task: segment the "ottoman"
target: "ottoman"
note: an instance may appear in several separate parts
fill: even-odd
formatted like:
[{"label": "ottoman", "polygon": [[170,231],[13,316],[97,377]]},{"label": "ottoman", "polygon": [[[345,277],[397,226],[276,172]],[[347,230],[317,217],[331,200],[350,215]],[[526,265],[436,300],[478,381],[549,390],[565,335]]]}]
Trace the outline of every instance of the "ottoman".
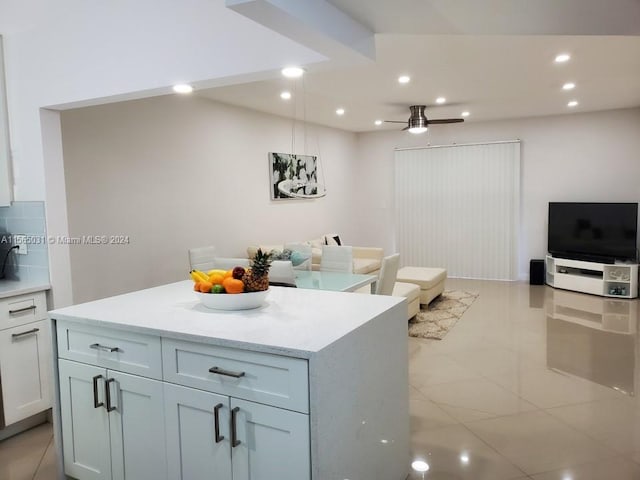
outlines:
[{"label": "ottoman", "polygon": [[443,292],[446,278],[446,269],[441,268],[419,267],[406,266],[398,270],[397,277],[397,282],[406,283],[412,283],[420,286],[420,304],[428,304]]},{"label": "ottoman", "polygon": [[411,283],[396,282],[392,292],[392,296],[406,297],[408,308],[408,312],[407,321],[416,316],[420,309],[420,287],[415,284]]}]

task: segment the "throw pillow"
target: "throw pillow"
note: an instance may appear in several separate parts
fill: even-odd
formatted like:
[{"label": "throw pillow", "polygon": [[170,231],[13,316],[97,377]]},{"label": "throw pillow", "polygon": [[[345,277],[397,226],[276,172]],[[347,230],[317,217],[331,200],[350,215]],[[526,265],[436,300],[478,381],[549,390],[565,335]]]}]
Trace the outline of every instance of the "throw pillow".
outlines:
[{"label": "throw pillow", "polygon": [[302,264],[311,258],[311,256],[298,251],[293,251],[290,256],[290,259],[294,267],[300,266]]},{"label": "throw pillow", "polygon": [[341,246],[342,244],[340,238],[338,234],[328,234],[324,236],[325,244],[326,245],[334,245]]}]

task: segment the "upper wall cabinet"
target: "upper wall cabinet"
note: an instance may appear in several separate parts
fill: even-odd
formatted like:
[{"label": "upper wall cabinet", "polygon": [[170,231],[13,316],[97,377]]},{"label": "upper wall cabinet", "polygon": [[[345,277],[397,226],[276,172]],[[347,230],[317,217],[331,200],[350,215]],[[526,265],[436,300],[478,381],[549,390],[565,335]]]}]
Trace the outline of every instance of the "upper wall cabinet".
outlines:
[{"label": "upper wall cabinet", "polygon": [[6,91],[5,78],[4,60],[3,39],[0,35],[0,206],[9,206],[12,199],[12,191],[10,177],[11,152],[9,138],[9,133],[8,112]]}]

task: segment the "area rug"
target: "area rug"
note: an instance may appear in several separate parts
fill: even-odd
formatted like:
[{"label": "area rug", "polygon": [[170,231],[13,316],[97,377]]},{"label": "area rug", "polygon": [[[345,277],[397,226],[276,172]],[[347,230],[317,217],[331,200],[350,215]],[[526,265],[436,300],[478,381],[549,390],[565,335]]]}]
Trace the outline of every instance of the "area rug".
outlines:
[{"label": "area rug", "polygon": [[440,296],[435,299],[427,306],[421,306],[421,310],[414,318],[409,321],[409,336],[416,337],[441,340],[462,316],[469,307],[478,297],[479,293],[473,292],[454,290],[445,290]]}]

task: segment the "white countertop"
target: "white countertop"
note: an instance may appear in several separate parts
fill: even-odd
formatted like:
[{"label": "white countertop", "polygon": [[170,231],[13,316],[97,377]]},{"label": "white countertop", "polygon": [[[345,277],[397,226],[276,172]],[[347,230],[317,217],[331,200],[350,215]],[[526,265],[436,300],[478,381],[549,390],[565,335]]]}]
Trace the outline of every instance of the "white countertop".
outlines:
[{"label": "white countertop", "polygon": [[50,285],[47,283],[10,280],[0,280],[0,298],[5,298],[13,296],[48,290],[50,289]]},{"label": "white countertop", "polygon": [[243,347],[265,352],[307,358],[395,305],[404,302],[404,298],[396,297],[278,287],[271,287],[267,297],[266,305],[258,309],[228,312],[212,310],[201,305],[194,294],[192,281],[185,281],[50,311],[50,316],[57,320],[78,321],[102,326],[200,341],[224,346]]}]

